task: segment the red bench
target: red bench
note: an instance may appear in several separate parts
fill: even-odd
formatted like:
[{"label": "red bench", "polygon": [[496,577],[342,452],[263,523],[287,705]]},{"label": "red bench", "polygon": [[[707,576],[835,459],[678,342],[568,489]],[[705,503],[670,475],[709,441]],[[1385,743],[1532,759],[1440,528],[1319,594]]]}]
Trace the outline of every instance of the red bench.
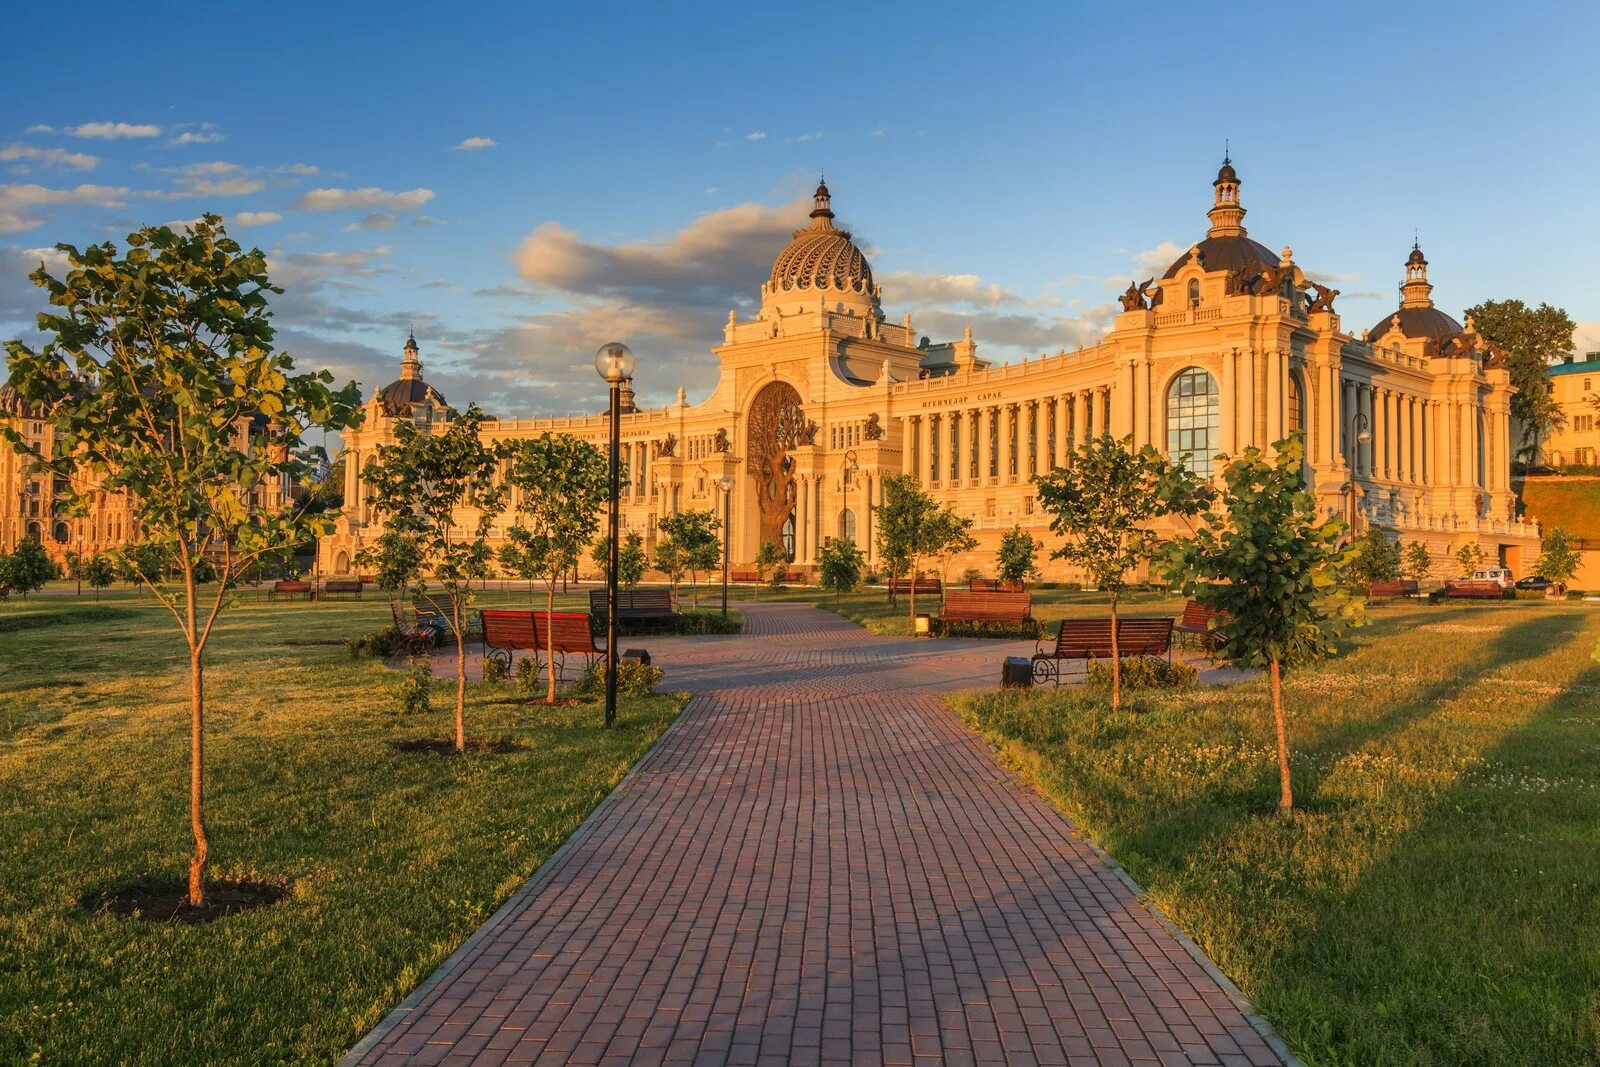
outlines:
[{"label": "red bench", "polygon": [[1418,581],[1405,579],[1376,582],[1369,584],[1367,591],[1367,597],[1371,599],[1397,597],[1414,597],[1419,595],[1420,591]]},{"label": "red bench", "polygon": [[994,592],[951,591],[946,593],[938,619],[941,623],[962,622],[977,625],[992,623],[1023,625],[1031,619],[1031,595],[1024,593]]},{"label": "red bench", "polygon": [[997,579],[974,578],[969,580],[968,587],[968,592],[1009,593],[1025,593],[1025,583],[1021,581],[1016,581]]},{"label": "red bench", "polygon": [[279,596],[299,597],[308,600],[312,599],[315,594],[314,586],[310,582],[294,580],[281,580],[274,582],[267,595],[269,600]]},{"label": "red bench", "polygon": [[324,598],[341,595],[349,595],[361,600],[364,587],[363,582],[356,579],[328,579],[323,582],[319,597]]},{"label": "red bench", "polygon": [[1444,584],[1444,597],[1452,598],[1504,599],[1505,591],[1497,581],[1478,579],[1465,579],[1461,580],[1446,580]]},{"label": "red bench", "polygon": [[756,569],[734,569],[730,571],[730,582],[737,583],[769,583],[776,577],[781,575],[781,581],[791,584],[801,584],[804,580],[804,576],[798,572],[774,568],[767,573],[767,578],[762,578]]},{"label": "red bench", "polygon": [[1202,648],[1213,649],[1221,642],[1214,630],[1211,621],[1219,615],[1226,617],[1226,613],[1215,611],[1194,600],[1188,600],[1181,616],[1174,625],[1174,631],[1181,636],[1195,638]]},{"label": "red bench", "polygon": [[515,650],[532,651],[536,663],[542,664],[551,650],[552,636],[558,674],[563,673],[567,655],[579,655],[585,658],[585,668],[592,667],[603,652],[595,644],[587,613],[571,612],[548,613],[534,610],[498,610],[486,609],[479,612],[486,656],[504,663],[509,669]]},{"label": "red bench", "polygon": [[[1033,657],[1034,678],[1040,682],[1049,679],[1060,685],[1063,661],[1084,660],[1086,674],[1088,663],[1096,659],[1111,658],[1112,652],[1110,618],[1062,620],[1052,649],[1037,648]],[[1169,617],[1132,617],[1117,619],[1117,655],[1124,659],[1137,656],[1165,656],[1170,663],[1174,620]]]},{"label": "red bench", "polygon": [[[917,577],[914,582],[914,591],[917,596],[930,595],[936,595],[942,593],[942,581],[937,578]],[[908,578],[891,578],[888,584],[889,596],[892,600],[897,595],[913,593],[913,580]]]},{"label": "red bench", "polygon": [[404,603],[399,600],[390,600],[393,624],[401,636],[404,648],[408,656],[414,657],[428,654],[437,644],[438,632],[434,627],[422,625],[419,621],[407,620]]}]

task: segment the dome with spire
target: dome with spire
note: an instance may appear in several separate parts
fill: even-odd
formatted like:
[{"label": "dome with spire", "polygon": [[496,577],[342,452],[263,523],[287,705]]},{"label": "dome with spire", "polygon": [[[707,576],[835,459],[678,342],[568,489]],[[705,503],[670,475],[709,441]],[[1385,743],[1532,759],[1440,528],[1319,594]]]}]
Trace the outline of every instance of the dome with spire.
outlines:
[{"label": "dome with spire", "polygon": [[436,389],[423,380],[419,349],[412,331],[404,348],[400,378],[381,389],[376,396],[385,416],[396,418],[412,418],[417,407],[430,405],[441,413],[449,408],[445,399]]},{"label": "dome with spire", "polygon": [[810,213],[811,226],[795,231],[791,241],[776,258],[768,283],[768,291],[774,296],[835,292],[871,296],[875,293],[872,273],[866,257],[852,241],[851,234],[834,227],[830,192],[824,182],[820,182],[814,194],[815,209]]},{"label": "dome with spire", "polygon": [[1395,329],[1404,337],[1424,339],[1427,354],[1435,354],[1445,341],[1462,331],[1462,324],[1436,307],[1431,297],[1432,286],[1427,277],[1428,263],[1418,243],[1415,243],[1404,265],[1405,279],[1400,286],[1401,300],[1399,309],[1386,315],[1368,331],[1368,338],[1375,342]]},{"label": "dome with spire", "polygon": [[1279,265],[1280,256],[1264,245],[1248,237],[1242,221],[1246,211],[1239,199],[1240,181],[1230,159],[1226,155],[1214,182],[1214,204],[1208,215],[1212,223],[1206,237],[1172,263],[1161,278],[1171,279],[1190,263],[1192,257],[1198,252],[1201,267],[1206,271],[1223,271],[1236,272],[1250,268]]}]

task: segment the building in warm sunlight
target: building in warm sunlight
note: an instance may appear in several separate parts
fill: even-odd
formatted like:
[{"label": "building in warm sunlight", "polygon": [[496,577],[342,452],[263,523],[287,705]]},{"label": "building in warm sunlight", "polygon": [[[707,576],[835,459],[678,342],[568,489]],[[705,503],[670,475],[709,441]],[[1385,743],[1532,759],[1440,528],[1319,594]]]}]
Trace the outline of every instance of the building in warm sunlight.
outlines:
[{"label": "building in warm sunlight", "polygon": [[1561,421],[1538,446],[1539,464],[1559,468],[1600,466],[1600,352],[1590,352],[1582,361],[1571,357],[1549,368],[1547,378],[1552,396],[1561,414]]},{"label": "building in warm sunlight", "polygon": [[[1216,472],[1216,456],[1306,433],[1305,479],[1326,511],[1426,545],[1441,562],[1468,539],[1521,574],[1537,547],[1537,527],[1517,519],[1511,485],[1510,386],[1501,355],[1473,330],[1433,305],[1426,258],[1415,246],[1404,263],[1399,306],[1367,331],[1346,331],[1333,304],[1338,292],[1311,282],[1286,246],[1278,253],[1248,235],[1236,169],[1226,160],[1214,180],[1208,230],[1157,278],[1129,285],[1111,331],[1092,346],[995,366],[983,359],[973,335],[935,342],[918,334],[913,313],[889,316],[865,255],[835,223],[828,189],[819,184],[810,220],[776,256],[755,317],[743,322],[731,311],[719,346],[720,381],[707,399],[650,410],[625,409],[623,521],[651,541],[660,518],[685,509],[723,510],[719,479],[731,475],[732,561],[747,565],[765,539],[779,543],[801,570],[813,566],[825,538],[852,537],[875,559],[873,517],[886,475],[909,472],[940,501],[973,518],[980,548],[952,566],[987,568],[1001,534],[1016,525],[1053,544],[1030,477],[1068,462],[1073,447],[1102,432],[1155,446],[1206,476]],[[430,426],[452,417],[444,398],[425,383],[415,340],[407,342],[401,377],[369,398],[363,427],[346,435],[347,516],[320,548],[324,573],[344,573],[375,526],[357,474],[403,418]],[[607,419],[591,417],[504,419],[488,425],[496,438],[567,432],[605,447]],[[1046,577],[1072,578],[1058,562],[1042,561]]]}]

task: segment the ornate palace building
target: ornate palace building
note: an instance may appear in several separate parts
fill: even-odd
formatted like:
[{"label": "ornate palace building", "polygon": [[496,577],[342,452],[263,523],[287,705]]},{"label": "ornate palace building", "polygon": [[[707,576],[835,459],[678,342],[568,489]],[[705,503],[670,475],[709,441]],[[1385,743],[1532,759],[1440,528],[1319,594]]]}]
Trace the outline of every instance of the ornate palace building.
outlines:
[{"label": "ornate palace building", "polygon": [[[852,537],[874,558],[873,516],[886,475],[909,472],[940,501],[973,519],[980,548],[950,565],[989,570],[1000,534],[1017,524],[1055,546],[1029,479],[1068,462],[1074,446],[1105,432],[1155,446],[1209,476],[1216,456],[1306,433],[1305,481],[1327,511],[1427,545],[1441,564],[1466,539],[1522,574],[1537,549],[1537,528],[1516,519],[1510,480],[1509,382],[1500,354],[1473,330],[1433,306],[1426,258],[1414,247],[1405,263],[1399,307],[1365,332],[1346,332],[1333,305],[1337,292],[1309,280],[1286,246],[1279,254],[1247,235],[1238,175],[1226,160],[1215,178],[1209,230],[1158,278],[1128,286],[1112,329],[1093,346],[999,366],[982,359],[970,329],[958,340],[933,343],[917,334],[911,312],[892,320],[865,255],[835,223],[828,188],[819,184],[809,221],[777,255],[754,319],[730,313],[716,355],[721,379],[706,400],[641,411],[625,400],[623,522],[652,542],[660,518],[685,509],[729,511],[733,565],[748,565],[765,539],[779,543],[802,571],[814,564],[825,538]],[[344,573],[375,528],[357,473],[403,419],[434,426],[453,416],[443,397],[425,382],[415,339],[407,342],[400,378],[371,396],[362,428],[346,435],[347,515],[320,547],[322,573]],[[579,418],[502,419],[486,424],[496,438],[568,433],[605,448],[608,419],[602,414]],[[1058,561],[1041,560],[1046,578],[1074,578]],[[725,474],[734,485],[725,503],[719,484]]]}]

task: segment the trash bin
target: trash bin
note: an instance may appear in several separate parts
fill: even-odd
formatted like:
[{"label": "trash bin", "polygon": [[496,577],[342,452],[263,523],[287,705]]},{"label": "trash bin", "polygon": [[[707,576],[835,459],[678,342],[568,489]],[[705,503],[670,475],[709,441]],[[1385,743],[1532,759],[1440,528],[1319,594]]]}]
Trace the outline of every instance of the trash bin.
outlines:
[{"label": "trash bin", "polygon": [[640,648],[629,648],[622,651],[619,657],[620,661],[635,661],[645,666],[650,666],[652,661],[650,654],[647,650]]},{"label": "trash bin", "polygon": [[1029,687],[1033,686],[1033,664],[1031,659],[1026,657],[1009,657],[1004,660],[1002,674],[1002,688]]}]

